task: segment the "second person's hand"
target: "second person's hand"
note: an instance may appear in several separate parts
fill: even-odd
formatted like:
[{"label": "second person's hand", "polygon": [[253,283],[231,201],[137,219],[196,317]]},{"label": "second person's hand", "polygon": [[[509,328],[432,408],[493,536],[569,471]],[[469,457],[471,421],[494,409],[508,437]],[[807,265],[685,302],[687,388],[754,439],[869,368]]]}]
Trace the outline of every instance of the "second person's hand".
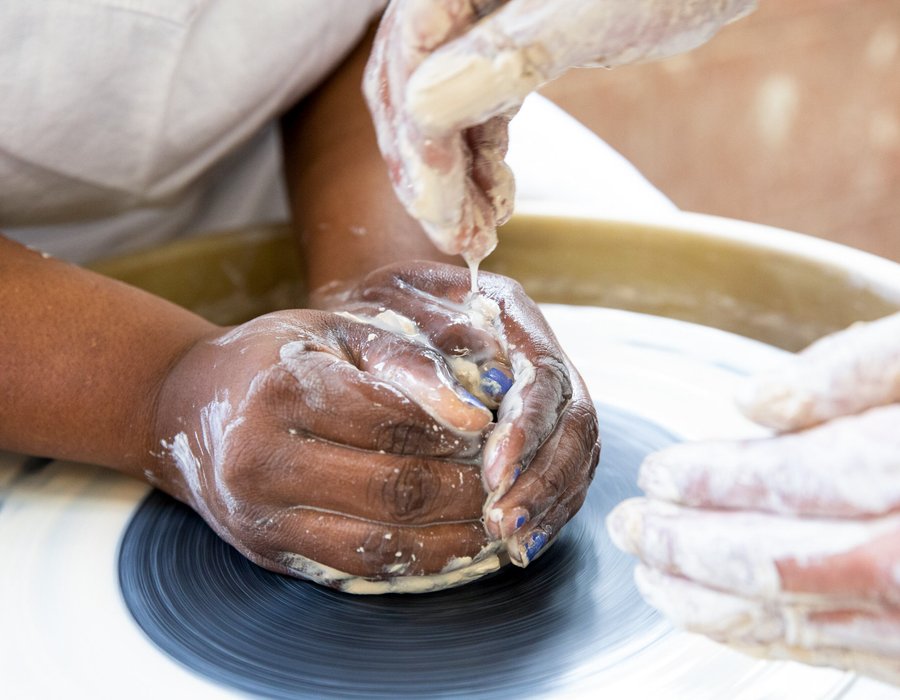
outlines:
[{"label": "second person's hand", "polygon": [[647,457],[638,481],[649,498],[625,501],[609,517],[610,531],[618,545],[643,560],[635,577],[646,599],[684,627],[757,654],[851,669],[900,684],[900,313],[823,338],[779,368],[754,378],[740,399],[747,415],[783,433],[763,440],[682,444]]},{"label": "second person's hand", "polygon": [[751,11],[756,0],[474,0],[393,0],[388,6],[376,37],[364,79],[364,90],[394,189],[409,213],[421,223],[437,247],[445,254],[463,254],[467,259],[482,260],[496,245],[495,229],[512,214],[515,187],[511,171],[505,162],[509,123],[527,95],[576,66],[594,65],[613,66],[669,56],[694,48],[710,39],[721,27]]}]

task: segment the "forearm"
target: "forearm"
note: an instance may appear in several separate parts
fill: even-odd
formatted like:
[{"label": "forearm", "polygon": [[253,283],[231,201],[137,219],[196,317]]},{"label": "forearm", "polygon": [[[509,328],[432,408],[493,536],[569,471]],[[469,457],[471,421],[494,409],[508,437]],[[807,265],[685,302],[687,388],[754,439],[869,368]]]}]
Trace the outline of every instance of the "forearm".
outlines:
[{"label": "forearm", "polygon": [[332,281],[352,279],[389,263],[411,260],[434,260],[460,264],[461,260],[443,255],[429,241],[418,223],[405,212],[392,190],[386,165],[379,152],[371,119],[361,94],[362,73],[372,40],[369,35],[319,89],[302,101],[283,121],[286,171],[296,233],[303,253],[309,287],[313,290]]},{"label": "forearm", "polygon": [[190,344],[214,327],[201,318],[150,294],[69,264],[48,258],[0,236],[0,449],[101,464],[140,476],[151,455],[156,394],[168,368]]}]

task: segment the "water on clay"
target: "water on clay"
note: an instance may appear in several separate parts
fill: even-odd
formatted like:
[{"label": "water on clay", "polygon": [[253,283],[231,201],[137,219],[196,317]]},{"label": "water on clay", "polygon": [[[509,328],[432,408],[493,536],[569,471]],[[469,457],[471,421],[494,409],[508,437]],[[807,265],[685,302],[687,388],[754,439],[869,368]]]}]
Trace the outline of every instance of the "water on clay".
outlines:
[{"label": "water on clay", "polygon": [[244,692],[271,697],[444,697],[451,696],[508,697],[550,694],[562,688],[567,669],[587,666],[600,671],[647,647],[671,631],[667,623],[641,600],[632,581],[633,560],[613,547],[604,528],[604,518],[616,503],[639,493],[635,483],[637,469],[644,456],[677,440],[656,424],[617,408],[598,405],[604,442],[600,467],[583,508],[545,555],[524,570],[509,566],[483,580],[461,588],[423,595],[352,596],[257,568],[218,538],[193,511],[159,492],[152,492],[137,510],[120,544],[119,581],[129,610],[145,633],[159,648],[185,666],[214,681]]}]

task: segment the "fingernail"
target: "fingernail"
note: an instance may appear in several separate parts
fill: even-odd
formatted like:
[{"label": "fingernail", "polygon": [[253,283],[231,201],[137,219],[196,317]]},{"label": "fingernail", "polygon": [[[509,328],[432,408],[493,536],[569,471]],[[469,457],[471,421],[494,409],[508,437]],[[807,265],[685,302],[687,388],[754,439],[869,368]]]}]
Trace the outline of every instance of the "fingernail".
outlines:
[{"label": "fingernail", "polygon": [[634,554],[638,552],[643,530],[643,499],[629,499],[619,504],[608,516],[606,520],[607,530],[614,545],[622,551]]},{"label": "fingernail", "polygon": [[530,534],[527,538],[524,550],[524,555],[522,558],[525,565],[533,561],[538,555],[548,542],[548,535],[542,531],[537,531]]},{"label": "fingernail", "polygon": [[512,509],[506,513],[499,524],[502,539],[505,539],[511,536],[523,526],[528,521],[529,515],[528,511],[523,508],[518,507]]},{"label": "fingernail", "polygon": [[647,455],[639,470],[638,485],[647,495],[659,499],[675,502],[680,501],[682,496],[680,486],[676,481],[676,472],[678,461],[678,447]]},{"label": "fingernail", "polygon": [[508,472],[506,478],[502,479],[498,489],[504,492],[508,491],[521,475],[522,471],[518,466]]},{"label": "fingernail", "polygon": [[514,383],[513,377],[508,373],[496,365],[492,365],[481,372],[480,387],[482,392],[487,396],[499,402],[508,392],[512,387]]}]

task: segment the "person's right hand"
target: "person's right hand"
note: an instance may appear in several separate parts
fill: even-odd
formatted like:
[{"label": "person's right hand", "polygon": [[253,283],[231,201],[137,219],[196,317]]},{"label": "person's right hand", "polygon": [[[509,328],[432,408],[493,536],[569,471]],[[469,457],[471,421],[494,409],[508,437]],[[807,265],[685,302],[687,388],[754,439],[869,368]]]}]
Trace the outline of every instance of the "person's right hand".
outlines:
[{"label": "person's right hand", "polygon": [[[412,577],[424,591],[431,585],[427,577],[458,566],[482,554],[480,573],[496,568],[481,519],[484,496],[478,458],[492,414],[461,391],[439,354],[401,336],[334,314],[316,311],[284,311],[265,316],[195,343],[174,366],[160,392],[158,407],[159,466],[147,478],[195,508],[216,532],[254,562],[266,568],[347,589],[355,576],[387,583],[369,592],[384,592],[396,577]],[[405,386],[379,377],[402,377]]]}]

